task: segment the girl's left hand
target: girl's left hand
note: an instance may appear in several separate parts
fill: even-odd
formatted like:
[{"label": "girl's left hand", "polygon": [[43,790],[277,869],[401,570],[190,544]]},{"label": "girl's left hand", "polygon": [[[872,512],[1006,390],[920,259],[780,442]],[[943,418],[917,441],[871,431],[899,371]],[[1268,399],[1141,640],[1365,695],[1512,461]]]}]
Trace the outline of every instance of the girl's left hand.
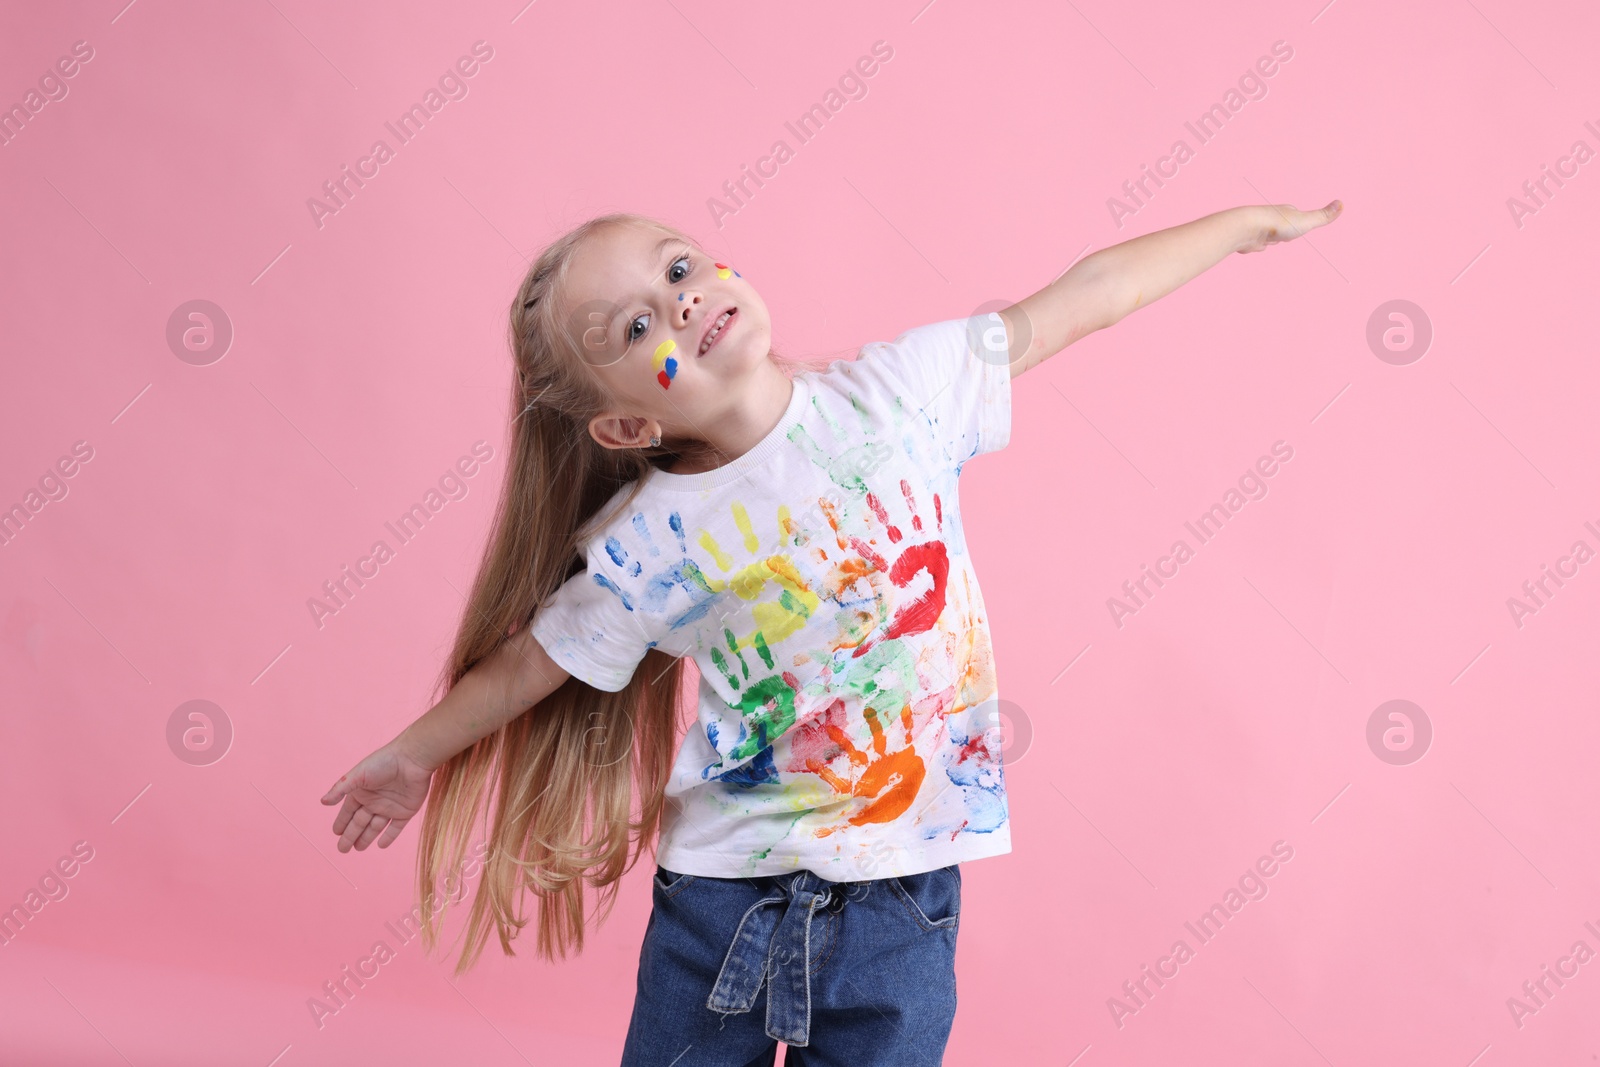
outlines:
[{"label": "girl's left hand", "polygon": [[1336,198],[1323,208],[1311,211],[1302,211],[1291,205],[1266,205],[1255,207],[1254,223],[1245,239],[1236,250],[1239,254],[1257,252],[1272,244],[1289,241],[1311,230],[1329,224],[1342,213],[1342,202]]},{"label": "girl's left hand", "polygon": [[342,854],[352,849],[365,850],[375,839],[381,849],[389,846],[423,805],[429,795],[434,768],[425,765],[410,754],[400,737],[367,756],[335,783],[320,800],[325,806],[344,802],[333,823],[332,831],[341,836],[336,846]]}]

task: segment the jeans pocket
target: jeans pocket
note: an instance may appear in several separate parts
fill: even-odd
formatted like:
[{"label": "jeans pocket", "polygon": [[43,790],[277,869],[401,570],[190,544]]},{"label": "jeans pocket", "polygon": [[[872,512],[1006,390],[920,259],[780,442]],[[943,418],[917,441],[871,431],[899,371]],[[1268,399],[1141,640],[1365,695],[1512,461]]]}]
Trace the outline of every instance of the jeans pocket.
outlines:
[{"label": "jeans pocket", "polygon": [[696,876],[674,872],[657,865],[653,879],[654,888],[660,891],[670,898],[677,895],[690,883],[694,881]]},{"label": "jeans pocket", "polygon": [[961,884],[958,864],[930,871],[890,878],[890,883],[911,917],[925,930],[954,929],[959,921]]}]

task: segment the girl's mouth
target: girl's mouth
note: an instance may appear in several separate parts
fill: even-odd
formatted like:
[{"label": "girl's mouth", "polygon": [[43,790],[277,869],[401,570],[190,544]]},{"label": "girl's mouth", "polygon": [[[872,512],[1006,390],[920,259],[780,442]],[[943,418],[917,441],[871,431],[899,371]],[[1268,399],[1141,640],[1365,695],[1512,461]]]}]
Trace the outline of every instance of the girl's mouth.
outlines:
[{"label": "girl's mouth", "polygon": [[700,345],[697,355],[702,357],[719,341],[733,321],[737,314],[737,307],[724,311],[713,323]]}]

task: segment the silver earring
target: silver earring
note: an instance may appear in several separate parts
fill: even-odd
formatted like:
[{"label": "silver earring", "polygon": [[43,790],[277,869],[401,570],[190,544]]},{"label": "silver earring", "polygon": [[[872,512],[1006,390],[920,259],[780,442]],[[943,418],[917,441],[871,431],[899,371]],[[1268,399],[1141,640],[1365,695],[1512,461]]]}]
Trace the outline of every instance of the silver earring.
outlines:
[{"label": "silver earring", "polygon": [[660,447],[661,440],[659,436],[652,435],[650,442],[650,447]]}]

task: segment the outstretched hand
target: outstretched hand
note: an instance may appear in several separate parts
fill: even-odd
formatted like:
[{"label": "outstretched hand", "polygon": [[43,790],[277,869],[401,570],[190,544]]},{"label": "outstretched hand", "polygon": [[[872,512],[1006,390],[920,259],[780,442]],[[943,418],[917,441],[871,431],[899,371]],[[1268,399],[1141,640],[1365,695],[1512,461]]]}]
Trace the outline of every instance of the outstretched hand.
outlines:
[{"label": "outstretched hand", "polygon": [[1257,252],[1272,244],[1290,241],[1313,229],[1329,224],[1342,213],[1343,203],[1336,198],[1323,208],[1310,211],[1302,211],[1291,205],[1264,205],[1257,208],[1259,223],[1236,251],[1243,253]]},{"label": "outstretched hand", "polygon": [[338,845],[339,851],[364,850],[376,839],[380,848],[385,848],[395,840],[410,819],[422,806],[428,795],[433,769],[426,767],[391,742],[367,756],[342,777],[320,800],[325,805],[333,805],[343,798],[344,805],[335,817],[332,831],[341,835]]}]

